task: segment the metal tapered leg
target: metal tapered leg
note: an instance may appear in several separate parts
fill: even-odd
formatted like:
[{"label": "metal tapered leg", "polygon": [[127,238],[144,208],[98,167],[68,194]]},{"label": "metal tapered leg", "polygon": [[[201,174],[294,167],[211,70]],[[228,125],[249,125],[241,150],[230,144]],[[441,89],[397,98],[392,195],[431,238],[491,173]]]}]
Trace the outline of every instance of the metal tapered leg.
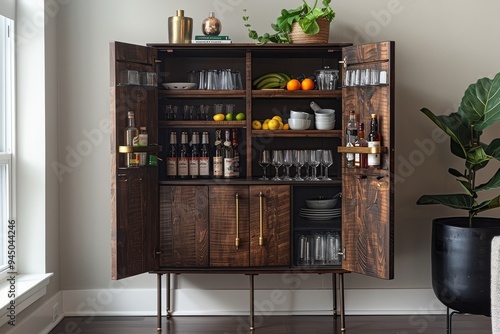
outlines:
[{"label": "metal tapered leg", "polygon": [[344,274],[340,272],[339,277],[339,285],[340,305],[340,314],[341,332],[345,332],[345,315],[344,296]]},{"label": "metal tapered leg", "polygon": [[157,333],[161,333],[162,329],[162,325],[161,323],[162,319],[161,318],[161,313],[162,307],[161,296],[162,282],[161,284],[162,275],[163,274],[159,273],[157,275]]},{"label": "metal tapered leg", "polygon": [[252,274],[248,276],[250,276],[250,331],[253,331],[254,329],[254,275]]},{"label": "metal tapered leg", "polygon": [[333,300],[333,315],[336,320],[337,316],[337,308],[338,304],[337,297],[337,288],[336,275],[338,274],[332,273],[332,282]]},{"label": "metal tapered leg", "polygon": [[172,274],[168,273],[166,275],[166,317],[169,318],[171,317],[171,294],[170,290],[171,286],[171,275]]}]

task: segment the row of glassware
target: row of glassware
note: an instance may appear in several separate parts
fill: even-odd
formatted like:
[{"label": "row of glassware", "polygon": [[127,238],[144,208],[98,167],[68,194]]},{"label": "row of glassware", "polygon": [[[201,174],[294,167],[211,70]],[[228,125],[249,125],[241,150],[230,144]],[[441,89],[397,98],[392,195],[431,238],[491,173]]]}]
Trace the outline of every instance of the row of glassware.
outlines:
[{"label": "row of glassware", "polygon": [[241,75],[239,71],[228,69],[214,70],[216,69],[204,69],[202,70],[192,70],[188,72],[188,82],[197,84],[196,85],[195,89],[204,90],[242,90],[243,88]]},{"label": "row of glassware", "polygon": [[374,69],[368,69],[360,69],[346,70],[345,75],[344,82],[344,86],[348,87],[351,86],[359,86],[376,85],[387,84],[387,72]]},{"label": "row of glassware", "polygon": [[339,265],[341,262],[339,253],[341,246],[340,234],[335,231],[328,231],[326,232],[313,232],[309,234],[299,234],[298,238],[296,255],[297,265]]},{"label": "row of glassware", "polygon": [[[333,163],[333,155],[331,150],[319,149],[306,149],[302,150],[296,149],[287,149],[285,150],[265,150],[261,151],[259,159],[259,164],[263,169],[263,176],[258,180],[269,180],[266,174],[267,167],[270,165],[275,168],[275,176],[270,180],[279,181],[309,181],[332,180],[328,175],[328,169]],[[317,171],[317,166],[322,166],[324,172],[318,176]],[[295,166],[295,175],[290,177],[290,167]],[[284,174],[280,175],[279,171],[280,167],[284,167]],[[303,167],[306,167],[304,176],[302,172]]]},{"label": "row of glassware", "polygon": [[212,105],[184,105],[180,106],[176,105],[166,105],[164,110],[163,120],[200,120],[204,121],[208,120],[212,120],[212,116],[216,114],[233,114],[235,105],[233,104],[216,104]]}]

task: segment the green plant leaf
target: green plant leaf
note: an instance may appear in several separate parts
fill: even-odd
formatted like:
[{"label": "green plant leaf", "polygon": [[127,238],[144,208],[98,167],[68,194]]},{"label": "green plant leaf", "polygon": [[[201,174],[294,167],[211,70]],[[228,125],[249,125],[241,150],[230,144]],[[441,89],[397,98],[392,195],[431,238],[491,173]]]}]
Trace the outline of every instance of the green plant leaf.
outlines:
[{"label": "green plant leaf", "polygon": [[449,115],[443,115],[437,116],[428,109],[426,108],[422,108],[421,111],[452,139],[455,143],[459,145],[460,150],[462,154],[461,157],[465,158],[467,154],[466,150],[462,141],[466,135],[465,136],[464,127],[461,121],[460,117],[457,113],[453,113]]},{"label": "green plant leaf", "polygon": [[453,168],[449,168],[448,170],[449,174],[450,174],[456,177],[466,178],[466,176],[462,174],[462,173],[457,170]]},{"label": "green plant leaf", "polygon": [[500,187],[500,169],[497,170],[497,171],[489,181],[476,187],[475,190],[476,192],[479,191],[496,189]]},{"label": "green plant leaf", "polygon": [[475,83],[470,85],[464,93],[459,110],[461,117],[468,126],[473,125],[475,130],[480,131],[485,129],[500,120],[500,72],[493,79],[485,78],[481,78]]},{"label": "green plant leaf", "polygon": [[476,206],[476,208],[474,211],[477,213],[492,209],[500,207],[500,195],[497,196],[489,200],[487,200],[483,202]]},{"label": "green plant leaf", "polygon": [[491,157],[497,160],[500,160],[500,138],[496,138],[486,147],[485,152]]},{"label": "green plant leaf", "polygon": [[482,146],[477,146],[472,148],[467,151],[466,166],[467,168],[472,169],[476,171],[486,166],[490,159],[489,157]]},{"label": "green plant leaf", "polygon": [[453,208],[457,209],[470,210],[474,207],[475,201],[472,197],[465,194],[444,194],[442,195],[424,195],[419,198],[417,202],[418,205],[441,204]]}]

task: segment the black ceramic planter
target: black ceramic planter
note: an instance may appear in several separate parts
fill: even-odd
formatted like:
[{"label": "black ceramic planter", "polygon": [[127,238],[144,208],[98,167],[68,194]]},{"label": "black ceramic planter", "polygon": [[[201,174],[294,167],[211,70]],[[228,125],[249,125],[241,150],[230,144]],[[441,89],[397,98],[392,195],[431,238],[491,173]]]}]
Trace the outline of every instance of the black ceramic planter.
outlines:
[{"label": "black ceramic planter", "polygon": [[500,234],[500,219],[492,218],[475,218],[474,227],[468,228],[468,217],[452,217],[450,218],[441,218],[433,220],[431,260],[432,266],[432,281],[434,293],[441,302],[451,309],[464,313],[477,314],[489,316],[491,311],[490,282],[491,241],[493,237]]}]

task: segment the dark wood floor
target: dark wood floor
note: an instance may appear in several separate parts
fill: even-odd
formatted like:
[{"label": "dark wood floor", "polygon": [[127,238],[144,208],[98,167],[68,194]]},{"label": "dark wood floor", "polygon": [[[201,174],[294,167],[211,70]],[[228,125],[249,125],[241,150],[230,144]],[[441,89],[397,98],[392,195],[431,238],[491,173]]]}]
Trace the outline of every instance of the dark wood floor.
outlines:
[{"label": "dark wood floor", "polygon": [[[347,327],[346,334],[446,334],[446,315],[401,315],[399,316],[346,316],[346,323]],[[50,334],[156,334],[156,317],[65,317]],[[255,320],[256,330],[252,333],[259,334],[341,334],[338,317],[336,321],[330,316],[274,316],[260,317],[256,315]],[[248,317],[211,316],[207,317],[177,316],[167,320],[163,319],[163,333],[176,334],[194,334],[198,333],[211,334],[243,334],[250,333],[248,323]],[[491,319],[483,316],[469,315],[454,315],[453,320],[452,334],[491,334]]]}]

